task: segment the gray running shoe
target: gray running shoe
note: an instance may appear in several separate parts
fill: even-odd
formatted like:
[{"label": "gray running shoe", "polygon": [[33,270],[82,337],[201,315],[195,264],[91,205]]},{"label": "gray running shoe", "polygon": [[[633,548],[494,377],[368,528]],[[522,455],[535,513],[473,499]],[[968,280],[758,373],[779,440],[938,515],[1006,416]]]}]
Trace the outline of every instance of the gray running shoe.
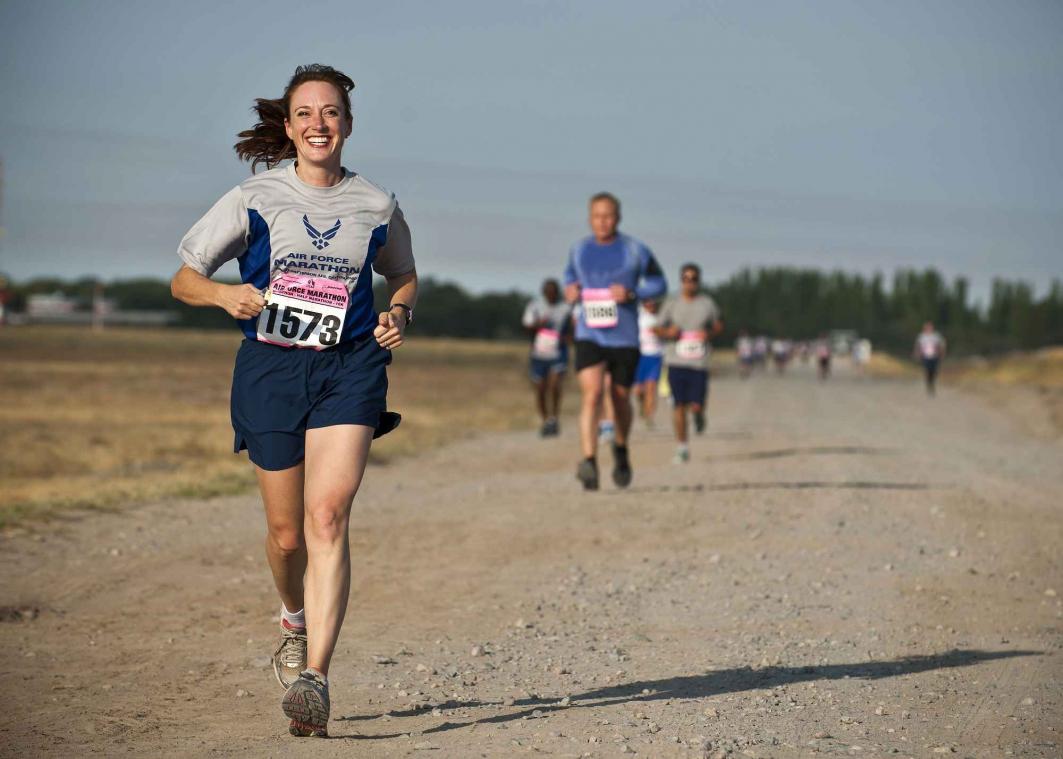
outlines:
[{"label": "gray running shoe", "polygon": [[330,710],[330,701],[328,686],[322,677],[315,672],[308,669],[300,673],[299,677],[287,690],[282,700],[282,708],[285,714],[290,719],[289,734],[298,737],[328,737],[327,728]]},{"label": "gray running shoe", "polygon": [[593,459],[583,459],[580,463],[577,470],[577,477],[583,485],[584,490],[598,490],[599,484],[599,479],[597,465]]},{"label": "gray running shoe", "polygon": [[281,624],[282,639],[279,646],[272,656],[273,669],[277,680],[283,688],[287,689],[298,679],[300,674],[307,666],[307,634],[305,628],[289,628]]}]

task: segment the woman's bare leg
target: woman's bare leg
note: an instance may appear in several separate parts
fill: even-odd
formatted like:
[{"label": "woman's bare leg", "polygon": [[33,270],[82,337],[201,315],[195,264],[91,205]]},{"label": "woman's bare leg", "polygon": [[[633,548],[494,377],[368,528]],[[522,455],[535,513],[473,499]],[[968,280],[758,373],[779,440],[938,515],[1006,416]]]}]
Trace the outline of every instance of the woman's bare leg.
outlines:
[{"label": "woman's bare leg", "polygon": [[265,508],[267,531],[265,546],[268,563],[283,604],[291,612],[302,610],[304,605],[304,577],[307,565],[307,553],[303,535],[304,513],[303,501],[304,489],[304,468],[301,462],[293,468],[277,471],[269,471],[256,467],[256,473]]},{"label": "woman's bare leg", "polygon": [[308,558],[305,587],[305,601],[308,635],[308,665],[326,675],[347,608],[351,580],[348,532],[350,508],[362,480],[374,429],[363,425],[337,425],[306,430],[305,487],[304,492],[305,514],[304,531]]}]

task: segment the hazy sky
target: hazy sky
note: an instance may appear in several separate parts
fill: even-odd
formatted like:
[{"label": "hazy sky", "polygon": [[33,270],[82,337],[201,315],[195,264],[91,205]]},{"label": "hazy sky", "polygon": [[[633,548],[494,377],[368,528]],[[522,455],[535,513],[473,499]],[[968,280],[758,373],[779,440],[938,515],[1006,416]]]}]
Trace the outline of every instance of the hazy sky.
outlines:
[{"label": "hazy sky", "polygon": [[183,233],[219,196],[249,174],[231,150],[237,132],[251,125],[254,97],[278,97],[296,64],[326,62],[354,77],[355,132],[345,151],[345,164],[397,193],[410,222],[421,272],[454,279],[471,288],[535,288],[541,277],[561,272],[570,242],[585,233],[585,199],[600,188],[615,191],[625,203],[623,229],[652,246],[671,276],[682,260],[697,260],[715,280],[745,265],[797,264],[862,271],[929,265],[970,276],[978,293],[997,275],[1041,281],[1063,275],[1063,2],[924,2],[474,2],[27,2],[0,0],[0,151],[4,172],[0,269],[17,278],[40,275],[167,276],[178,266],[174,251]]}]

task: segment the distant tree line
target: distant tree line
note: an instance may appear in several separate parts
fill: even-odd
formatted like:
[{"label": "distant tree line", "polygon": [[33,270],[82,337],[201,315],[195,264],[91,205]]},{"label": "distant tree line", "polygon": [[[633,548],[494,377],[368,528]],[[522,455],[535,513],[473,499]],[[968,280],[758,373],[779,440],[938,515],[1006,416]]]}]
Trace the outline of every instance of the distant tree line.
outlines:
[{"label": "distant tree line", "polygon": [[968,281],[960,276],[949,283],[935,270],[898,270],[888,288],[881,273],[868,277],[854,274],[790,268],[745,269],[709,289],[726,318],[725,341],[734,337],[741,328],[757,333],[807,339],[832,329],[852,329],[871,340],[877,348],[904,354],[910,350],[918,329],[929,319],[945,335],[953,352],[987,354],[1063,343],[1063,285],[1056,279],[1042,299],[1035,298],[1033,288],[1025,282],[994,279],[988,305],[981,307],[971,302]]},{"label": "distant tree line", "polygon": [[[995,280],[987,305],[972,304],[967,280],[961,277],[948,282],[935,270],[898,270],[887,287],[884,277],[782,267],[745,269],[707,288],[723,310],[726,327],[721,343],[731,343],[741,328],[753,333],[807,340],[831,329],[851,329],[870,339],[877,349],[906,353],[923,322],[931,319],[946,336],[954,353],[994,353],[1063,343],[1063,284],[1055,280],[1045,295],[1038,299],[1028,282]],[[524,336],[519,320],[530,294],[514,290],[473,295],[457,284],[424,277],[416,313],[416,335],[510,340]],[[188,307],[171,299],[168,282],[144,278],[107,283],[103,294],[122,310],[170,310],[178,313],[178,327],[232,328],[232,319],[218,309]],[[21,312],[30,294],[60,292],[90,307],[97,282],[89,278],[72,281],[43,278],[9,285],[9,309]],[[374,290],[378,309],[388,302],[383,281]]]}]

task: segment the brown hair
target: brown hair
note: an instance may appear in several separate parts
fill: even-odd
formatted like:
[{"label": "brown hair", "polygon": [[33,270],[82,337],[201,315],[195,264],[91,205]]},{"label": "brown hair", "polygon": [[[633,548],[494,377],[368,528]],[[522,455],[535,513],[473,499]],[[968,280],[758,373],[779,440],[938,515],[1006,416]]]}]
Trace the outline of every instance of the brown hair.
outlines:
[{"label": "brown hair", "polygon": [[267,168],[271,168],[281,161],[295,156],[295,147],[285,131],[284,122],[289,115],[291,95],[298,86],[308,81],[323,81],[334,85],[342,98],[346,119],[351,120],[352,114],[349,93],[356,86],[351,78],[332,67],[320,64],[311,64],[297,67],[281,98],[275,99],[257,98],[254,108],[259,119],[255,126],[238,134],[239,141],[233,146],[240,160],[251,161],[253,173],[259,163],[265,163]]},{"label": "brown hair", "polygon": [[612,204],[618,217],[621,215],[621,207],[620,200],[614,195],[612,193],[603,191],[597,193],[591,197],[588,205],[592,207],[594,203],[601,201],[607,201]]}]

